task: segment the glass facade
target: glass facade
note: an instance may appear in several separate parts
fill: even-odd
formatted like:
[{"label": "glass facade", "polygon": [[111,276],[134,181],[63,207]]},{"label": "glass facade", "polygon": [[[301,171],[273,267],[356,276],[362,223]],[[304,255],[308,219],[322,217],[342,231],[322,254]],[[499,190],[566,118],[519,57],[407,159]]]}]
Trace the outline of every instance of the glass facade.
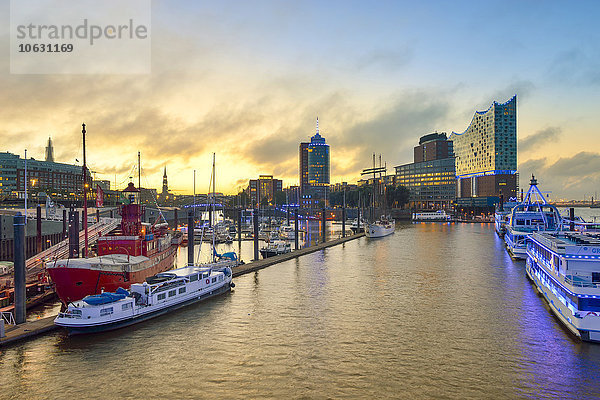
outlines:
[{"label": "glass facade", "polygon": [[449,208],[452,201],[454,201],[456,196],[455,169],[454,158],[449,158],[439,159],[430,161],[407,164],[395,167],[396,173],[396,184],[407,187],[410,191],[410,199],[409,206],[412,208],[422,209]]},{"label": "glass facade", "polygon": [[476,111],[468,128],[462,133],[452,133],[450,138],[454,141],[454,147],[456,158],[457,192],[459,198],[487,196],[510,198],[515,197],[518,190],[517,185],[517,124],[516,95],[503,104],[494,102],[487,111]]},{"label": "glass facade", "polygon": [[325,202],[328,194],[330,181],[330,157],[329,146],[321,135],[317,132],[311,139],[307,149],[308,157],[308,183],[310,187],[311,203],[313,205],[321,201]]}]

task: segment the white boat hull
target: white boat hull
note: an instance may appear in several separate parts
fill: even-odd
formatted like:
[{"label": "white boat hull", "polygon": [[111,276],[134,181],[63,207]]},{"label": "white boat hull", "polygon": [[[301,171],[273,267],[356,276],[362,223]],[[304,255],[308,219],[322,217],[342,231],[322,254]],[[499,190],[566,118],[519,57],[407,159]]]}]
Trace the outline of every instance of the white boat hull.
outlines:
[{"label": "white boat hull", "polygon": [[365,227],[365,233],[366,237],[371,238],[375,238],[384,237],[394,233],[395,229],[395,222],[391,222],[385,225],[379,224],[367,224]]}]

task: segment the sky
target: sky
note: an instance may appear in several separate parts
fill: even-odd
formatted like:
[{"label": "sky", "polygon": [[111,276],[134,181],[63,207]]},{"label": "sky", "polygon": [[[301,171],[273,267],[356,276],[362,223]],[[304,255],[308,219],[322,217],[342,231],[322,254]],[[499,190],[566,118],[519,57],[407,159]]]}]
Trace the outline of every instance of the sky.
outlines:
[{"label": "sky", "polygon": [[142,186],[161,188],[163,167],[167,168],[170,189],[176,193],[192,193],[194,169],[197,193],[209,190],[212,152],[216,153],[217,191],[234,194],[260,174],[272,174],[287,186],[298,184],[298,144],[314,135],[317,115],[321,133],[331,147],[331,182],[356,182],[362,169],[370,166],[372,153],[381,154],[391,174],[394,166],[412,162],[413,149],[421,136],[433,132],[464,132],[476,110],[485,110],[495,101],[504,102],[517,94],[518,165],[521,186],[526,188],[530,174],[536,174],[541,189],[555,199],[588,199],[600,190],[600,141],[598,137],[600,93],[600,31],[595,27],[600,16],[600,2],[518,1],[489,2],[471,1],[384,2],[350,1],[152,1],[151,50],[151,74],[11,75],[9,65],[9,1],[0,2],[0,139],[1,150],[43,159],[47,138],[53,137],[56,161],[71,163],[81,160],[81,122],[87,124],[87,160],[98,179],[107,179],[123,188],[137,161],[138,150],[142,156]]}]

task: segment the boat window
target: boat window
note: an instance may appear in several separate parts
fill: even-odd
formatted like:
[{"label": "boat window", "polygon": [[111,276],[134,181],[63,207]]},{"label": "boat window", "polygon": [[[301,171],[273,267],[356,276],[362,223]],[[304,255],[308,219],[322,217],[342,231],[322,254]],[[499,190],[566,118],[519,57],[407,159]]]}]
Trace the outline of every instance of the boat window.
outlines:
[{"label": "boat window", "polygon": [[81,310],[77,310],[73,309],[75,310],[71,310],[71,314],[80,316],[82,315],[82,311]]},{"label": "boat window", "polygon": [[600,272],[592,272],[592,282],[595,283],[600,283]]},{"label": "boat window", "polygon": [[522,220],[516,220],[516,225],[524,225],[524,221]]},{"label": "boat window", "polygon": [[198,275],[196,274],[192,275],[190,277],[190,282],[197,281],[198,279]]},{"label": "boat window", "polygon": [[105,308],[100,310],[100,316],[104,316],[109,315],[113,313],[113,307],[108,307],[110,308]]},{"label": "boat window", "polygon": [[164,293],[160,294],[157,297],[158,300],[164,300],[166,296],[166,294]]},{"label": "boat window", "polygon": [[212,283],[215,283],[217,279],[215,276],[213,279],[212,277]]},{"label": "boat window", "polygon": [[219,276],[219,281],[223,281],[224,277],[223,276]]},{"label": "boat window", "polygon": [[127,303],[122,305],[122,310],[125,311],[132,308],[133,304],[131,303]]},{"label": "boat window", "polygon": [[186,292],[186,288],[184,287],[179,289],[179,294],[185,293]]},{"label": "boat window", "polygon": [[177,292],[176,290],[172,290],[168,292],[169,296],[170,297],[175,296]]}]

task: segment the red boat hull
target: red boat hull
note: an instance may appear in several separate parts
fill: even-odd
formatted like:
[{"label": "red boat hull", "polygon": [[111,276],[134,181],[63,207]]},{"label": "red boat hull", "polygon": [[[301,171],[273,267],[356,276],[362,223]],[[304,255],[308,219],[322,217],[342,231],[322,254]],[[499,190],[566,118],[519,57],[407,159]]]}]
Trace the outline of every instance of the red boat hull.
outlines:
[{"label": "red boat hull", "polygon": [[164,251],[151,257],[153,263],[147,268],[133,272],[123,272],[103,271],[100,266],[85,268],[74,268],[64,267],[47,269],[54,285],[57,295],[64,304],[81,299],[88,295],[99,294],[102,290],[113,292],[120,287],[128,289],[132,283],[139,283],[144,281],[148,277],[173,268],[177,247],[178,246],[174,245]]}]

